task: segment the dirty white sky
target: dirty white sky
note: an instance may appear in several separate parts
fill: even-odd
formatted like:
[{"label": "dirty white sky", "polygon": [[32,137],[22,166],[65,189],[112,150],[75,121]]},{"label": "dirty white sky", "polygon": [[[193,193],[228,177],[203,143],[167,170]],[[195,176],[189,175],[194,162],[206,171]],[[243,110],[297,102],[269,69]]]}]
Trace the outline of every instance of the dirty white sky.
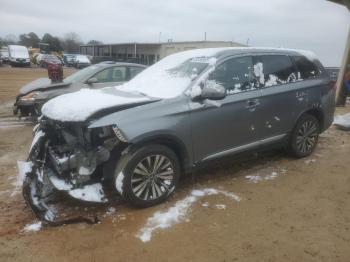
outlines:
[{"label": "dirty white sky", "polygon": [[40,37],[47,32],[57,36],[62,36],[66,33],[74,31],[80,35],[83,41],[94,39],[107,43],[118,42],[158,42],[161,31],[161,42],[170,39],[174,41],[204,40],[204,32],[207,32],[207,40],[222,40],[237,41],[245,44],[249,38],[249,45],[296,48],[311,50],[315,52],[326,66],[339,66],[340,64],[350,23],[350,14],[345,7],[323,0],[249,0],[244,1],[232,0],[178,0],[174,1],[158,0],[104,0],[94,1],[82,0],[78,1],[70,0],[37,0],[33,1],[23,0],[0,0],[0,36],[33,32],[37,33]]}]

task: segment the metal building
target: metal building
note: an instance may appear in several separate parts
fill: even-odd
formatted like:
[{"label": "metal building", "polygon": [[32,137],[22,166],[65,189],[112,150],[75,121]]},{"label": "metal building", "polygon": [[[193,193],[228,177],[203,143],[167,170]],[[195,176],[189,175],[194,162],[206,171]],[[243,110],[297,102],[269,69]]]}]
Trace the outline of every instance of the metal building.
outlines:
[{"label": "metal building", "polygon": [[239,43],[228,41],[192,41],[190,42],[177,42],[155,43],[120,43],[112,44],[90,45],[84,45],[80,46],[80,54],[91,55],[96,62],[108,60],[121,61],[134,62],[149,65],[154,63],[166,56],[177,52],[200,48],[223,47],[233,47],[246,46]]}]

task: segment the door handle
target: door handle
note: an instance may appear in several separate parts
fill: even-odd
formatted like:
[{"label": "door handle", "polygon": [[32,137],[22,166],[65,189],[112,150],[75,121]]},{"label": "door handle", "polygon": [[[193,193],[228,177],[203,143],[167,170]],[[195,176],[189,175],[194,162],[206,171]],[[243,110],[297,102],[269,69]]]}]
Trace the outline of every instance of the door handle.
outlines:
[{"label": "door handle", "polygon": [[248,100],[246,104],[246,108],[249,109],[253,109],[259,105],[260,105],[260,103],[259,99],[250,99],[252,100]]},{"label": "door handle", "polygon": [[307,92],[305,91],[297,91],[296,93],[296,97],[298,101],[303,101],[307,95]]}]

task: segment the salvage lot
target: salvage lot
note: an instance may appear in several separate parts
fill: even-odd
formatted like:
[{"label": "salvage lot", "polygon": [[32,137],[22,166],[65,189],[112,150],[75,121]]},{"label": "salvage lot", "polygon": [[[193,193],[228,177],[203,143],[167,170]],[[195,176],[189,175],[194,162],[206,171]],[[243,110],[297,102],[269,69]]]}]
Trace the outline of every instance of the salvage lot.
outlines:
[{"label": "salvage lot", "polygon": [[[314,154],[307,158],[297,160],[288,156],[282,151],[254,154],[240,161],[231,158],[218,162],[182,179],[178,191],[164,204],[146,209],[135,209],[128,206],[114,195],[111,203],[100,205],[87,204],[70,200],[58,207],[69,215],[82,215],[92,217],[97,214],[101,224],[91,225],[79,224],[59,227],[43,228],[37,232],[23,232],[25,225],[35,222],[35,218],[25,205],[16,182],[16,160],[25,160],[32,136],[32,126],[24,123],[17,127],[0,126],[0,261],[48,261],[87,261],[278,261],[348,261],[350,254],[349,246],[350,238],[350,185],[349,170],[350,134],[332,127],[321,135],[320,143]],[[0,71],[0,121],[8,123],[14,121],[11,115],[12,100],[22,85],[31,80],[46,75],[46,70],[36,69],[2,67]],[[181,209],[184,213],[179,218],[178,223],[168,228],[154,230],[149,242],[143,242],[138,238],[148,219],[157,211],[165,212],[170,208],[175,206],[180,201],[188,203],[188,209]],[[240,202],[224,194],[196,195],[192,202],[186,202],[193,189],[214,189],[239,196]],[[337,108],[337,114],[349,112],[350,108]]]}]

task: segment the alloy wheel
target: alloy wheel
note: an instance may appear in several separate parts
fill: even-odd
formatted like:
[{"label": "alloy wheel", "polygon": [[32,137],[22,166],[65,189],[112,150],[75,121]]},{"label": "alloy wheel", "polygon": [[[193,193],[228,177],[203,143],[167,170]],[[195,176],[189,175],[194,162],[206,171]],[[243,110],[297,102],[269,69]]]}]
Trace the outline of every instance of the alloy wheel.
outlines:
[{"label": "alloy wheel", "polygon": [[170,191],[173,182],[174,176],[174,168],[171,162],[168,157],[158,154],[154,154],[146,157],[139,162],[134,169],[132,174],[131,181],[131,186],[132,190],[136,197],[143,200],[154,200],[159,198]]},{"label": "alloy wheel", "polygon": [[305,153],[312,151],[316,144],[318,139],[318,127],[313,121],[309,120],[303,123],[300,127],[297,134],[296,143],[297,147],[300,152]]}]

